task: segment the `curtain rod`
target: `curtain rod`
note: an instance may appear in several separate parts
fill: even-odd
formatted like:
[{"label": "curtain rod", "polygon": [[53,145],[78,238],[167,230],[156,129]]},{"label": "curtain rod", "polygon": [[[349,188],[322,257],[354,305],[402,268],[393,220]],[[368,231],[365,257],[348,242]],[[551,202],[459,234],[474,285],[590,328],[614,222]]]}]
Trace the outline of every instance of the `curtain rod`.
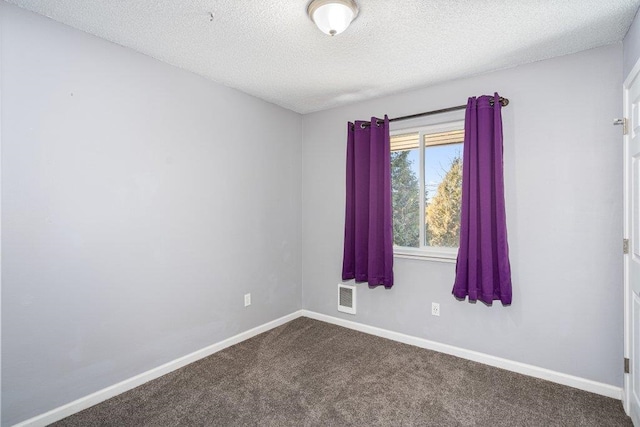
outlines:
[{"label": "curtain rod", "polygon": [[[391,122],[406,120],[420,117],[432,115],[445,113],[454,111],[466,109],[467,105],[461,105],[442,109],[436,110],[420,113],[404,116],[389,119],[388,121]],[[500,104],[504,107],[509,104],[509,99],[500,97]],[[370,123],[366,122],[361,124],[362,128],[372,125]],[[490,98],[489,102],[493,107],[494,103],[494,99]],[[377,124],[383,123],[379,119]]]}]

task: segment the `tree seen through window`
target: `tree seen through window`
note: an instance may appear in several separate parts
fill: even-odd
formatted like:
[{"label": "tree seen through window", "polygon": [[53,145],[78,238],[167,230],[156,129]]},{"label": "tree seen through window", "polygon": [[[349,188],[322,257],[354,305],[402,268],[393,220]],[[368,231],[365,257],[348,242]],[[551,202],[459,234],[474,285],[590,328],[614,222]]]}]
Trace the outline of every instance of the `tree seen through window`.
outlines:
[{"label": "tree seen through window", "polygon": [[[459,244],[461,195],[462,187],[462,149],[463,129],[452,131],[428,134],[421,132],[392,136],[391,141],[391,162],[394,245],[401,247],[419,248],[424,247],[442,247],[457,248]],[[420,242],[421,232],[425,241]],[[420,168],[422,162],[424,169]]]}]

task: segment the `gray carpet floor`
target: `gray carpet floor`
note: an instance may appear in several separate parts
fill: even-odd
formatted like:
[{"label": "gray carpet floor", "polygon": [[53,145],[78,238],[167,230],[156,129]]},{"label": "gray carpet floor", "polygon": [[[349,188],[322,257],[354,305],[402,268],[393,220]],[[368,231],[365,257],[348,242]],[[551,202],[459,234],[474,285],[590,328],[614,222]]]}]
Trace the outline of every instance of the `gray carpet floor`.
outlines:
[{"label": "gray carpet floor", "polygon": [[620,401],[435,352],[399,343],[303,317],[224,350],[58,422],[54,426],[537,426],[632,426],[630,419],[625,415]]}]

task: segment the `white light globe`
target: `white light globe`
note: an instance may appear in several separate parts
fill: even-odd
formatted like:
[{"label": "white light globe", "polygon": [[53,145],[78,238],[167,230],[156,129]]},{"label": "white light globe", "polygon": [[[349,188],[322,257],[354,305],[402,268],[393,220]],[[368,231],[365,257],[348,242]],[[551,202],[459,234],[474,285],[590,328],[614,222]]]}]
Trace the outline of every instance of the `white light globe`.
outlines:
[{"label": "white light globe", "polygon": [[342,32],[348,27],[357,14],[357,7],[353,1],[315,1],[310,4],[309,8],[310,16],[319,29],[326,34],[333,36]]}]

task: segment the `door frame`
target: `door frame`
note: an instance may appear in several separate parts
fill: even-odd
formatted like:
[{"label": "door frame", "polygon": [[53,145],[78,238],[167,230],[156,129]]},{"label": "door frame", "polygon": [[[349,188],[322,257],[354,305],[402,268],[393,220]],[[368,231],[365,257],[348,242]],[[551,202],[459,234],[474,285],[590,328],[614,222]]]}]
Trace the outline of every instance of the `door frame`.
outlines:
[{"label": "door frame", "polygon": [[[629,160],[630,128],[626,135],[623,135],[623,207],[624,211],[623,216],[623,238],[630,239],[630,219],[629,214],[630,202],[629,185],[631,177],[631,172],[629,168]],[[630,254],[623,255],[624,299],[624,348],[623,357],[628,359],[630,355],[631,335],[631,307],[629,273],[629,260]],[[631,127],[631,111],[629,111],[629,89],[636,79],[640,79],[640,57],[629,74],[625,79],[623,85],[623,116],[627,121],[627,126]],[[624,374],[624,381],[622,401],[625,412],[630,416],[630,374]]]}]

